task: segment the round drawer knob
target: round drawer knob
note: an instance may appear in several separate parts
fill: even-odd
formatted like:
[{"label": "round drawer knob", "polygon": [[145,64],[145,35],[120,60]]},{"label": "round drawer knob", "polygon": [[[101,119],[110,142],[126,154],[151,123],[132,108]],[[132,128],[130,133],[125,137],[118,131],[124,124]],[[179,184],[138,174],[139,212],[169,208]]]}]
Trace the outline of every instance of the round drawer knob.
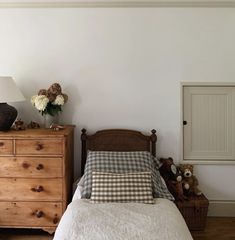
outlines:
[{"label": "round drawer knob", "polygon": [[59,218],[58,217],[54,217],[53,222],[55,224],[57,224],[59,222]]},{"label": "round drawer knob", "polygon": [[38,170],[42,170],[44,168],[43,164],[37,164],[39,165],[35,168]]},{"label": "round drawer knob", "polygon": [[44,191],[44,190],[43,186],[37,186],[36,188],[32,188],[30,189],[34,192],[40,192]]},{"label": "round drawer knob", "polygon": [[38,151],[43,149],[43,144],[41,143],[37,143],[36,147],[36,151],[37,149]]},{"label": "round drawer knob", "polygon": [[35,214],[37,218],[39,218],[43,217],[44,214],[43,211],[41,211],[37,210]]},{"label": "round drawer knob", "polygon": [[0,147],[4,146],[4,142],[0,142]]}]

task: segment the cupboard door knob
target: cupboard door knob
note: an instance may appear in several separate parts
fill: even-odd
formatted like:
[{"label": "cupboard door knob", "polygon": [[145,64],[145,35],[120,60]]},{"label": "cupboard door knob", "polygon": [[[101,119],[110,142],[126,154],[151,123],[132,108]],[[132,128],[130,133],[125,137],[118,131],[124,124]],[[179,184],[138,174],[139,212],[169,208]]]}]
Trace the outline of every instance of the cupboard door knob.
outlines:
[{"label": "cupboard door knob", "polygon": [[4,146],[4,142],[0,142],[0,147]]},{"label": "cupboard door knob", "polygon": [[187,125],[187,121],[184,120],[183,123],[183,125]]},{"label": "cupboard door knob", "polygon": [[43,211],[41,211],[37,210],[36,213],[35,213],[37,218],[39,218],[43,217],[44,214]]},{"label": "cupboard door knob", "polygon": [[39,165],[35,168],[38,170],[42,170],[44,168],[43,164],[37,164]]},{"label": "cupboard door knob", "polygon": [[36,150],[40,151],[41,150],[43,149],[43,144],[41,143],[37,143]]},{"label": "cupboard door knob", "polygon": [[36,188],[32,188],[30,189],[34,192],[40,192],[44,191],[44,190],[43,186],[37,186]]}]

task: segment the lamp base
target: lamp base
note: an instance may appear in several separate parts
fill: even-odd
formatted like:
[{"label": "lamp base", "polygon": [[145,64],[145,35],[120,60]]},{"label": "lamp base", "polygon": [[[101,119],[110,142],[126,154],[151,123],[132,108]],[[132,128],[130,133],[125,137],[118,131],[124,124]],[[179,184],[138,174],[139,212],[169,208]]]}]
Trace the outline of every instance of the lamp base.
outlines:
[{"label": "lamp base", "polygon": [[9,105],[6,103],[0,103],[0,131],[8,131],[11,127],[15,120],[17,116],[17,111],[14,107]]}]

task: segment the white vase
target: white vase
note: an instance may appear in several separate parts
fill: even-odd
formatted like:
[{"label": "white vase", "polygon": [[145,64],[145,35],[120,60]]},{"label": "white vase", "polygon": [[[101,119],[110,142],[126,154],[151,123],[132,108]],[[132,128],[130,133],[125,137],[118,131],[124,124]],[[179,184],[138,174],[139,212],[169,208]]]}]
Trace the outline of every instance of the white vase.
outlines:
[{"label": "white vase", "polygon": [[44,120],[44,128],[50,128],[50,126],[54,123],[58,124],[59,122],[59,115],[57,114],[54,116],[48,115],[50,114],[45,114],[44,116],[43,114]]}]

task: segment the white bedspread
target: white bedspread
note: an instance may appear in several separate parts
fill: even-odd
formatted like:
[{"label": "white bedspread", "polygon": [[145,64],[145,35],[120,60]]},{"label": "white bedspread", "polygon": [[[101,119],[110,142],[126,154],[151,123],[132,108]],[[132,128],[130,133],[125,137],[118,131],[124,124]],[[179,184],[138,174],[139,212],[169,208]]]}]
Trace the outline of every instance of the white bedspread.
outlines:
[{"label": "white bedspread", "polygon": [[95,204],[90,203],[89,200],[81,199],[76,199],[69,205],[60,222],[55,234],[54,240],[192,240],[191,235],[180,213],[176,207],[171,201],[164,199],[156,199],[156,203],[153,205],[149,204],[127,203],[117,203]]}]

